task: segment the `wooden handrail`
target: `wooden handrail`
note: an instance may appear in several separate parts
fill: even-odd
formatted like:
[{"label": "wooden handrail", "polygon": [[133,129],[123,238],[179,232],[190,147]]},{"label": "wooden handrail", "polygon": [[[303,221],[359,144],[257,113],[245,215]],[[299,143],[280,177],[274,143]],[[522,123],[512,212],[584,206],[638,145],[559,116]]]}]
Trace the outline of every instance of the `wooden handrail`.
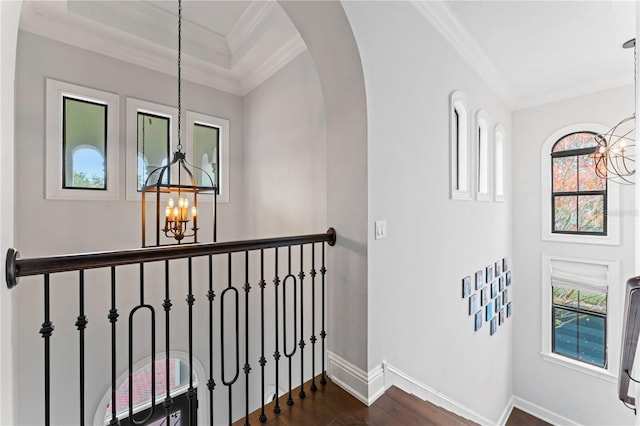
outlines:
[{"label": "wooden handrail", "polygon": [[635,406],[635,397],[629,396],[629,387],[631,379],[631,372],[633,368],[640,330],[640,276],[627,280],[624,317],[621,360],[618,383],[618,391],[619,399],[626,404]]},{"label": "wooden handrail", "polygon": [[336,240],[336,231],[330,227],[325,233],[285,237],[210,243],[201,243],[132,249],[117,251],[111,251],[19,259],[19,252],[11,247],[7,252],[6,263],[6,284],[11,289],[17,285],[19,277],[70,271],[91,269],[114,266],[161,261],[209,255],[247,251],[320,242],[326,242],[333,247]]}]

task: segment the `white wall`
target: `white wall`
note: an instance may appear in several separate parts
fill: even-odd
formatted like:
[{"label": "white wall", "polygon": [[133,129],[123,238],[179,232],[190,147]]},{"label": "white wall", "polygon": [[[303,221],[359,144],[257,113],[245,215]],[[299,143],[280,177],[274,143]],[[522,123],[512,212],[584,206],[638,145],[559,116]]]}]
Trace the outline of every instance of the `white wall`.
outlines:
[{"label": "white wall", "polygon": [[[487,112],[495,124],[500,123],[506,130],[506,158],[510,151],[510,112],[495,94],[455,52],[409,2],[344,2],[344,6],[353,29],[362,60],[366,86],[368,117],[368,248],[369,370],[383,361],[443,394],[477,415],[476,420],[496,423],[510,400],[512,389],[512,336],[514,323],[511,318],[491,337],[487,323],[479,332],[474,332],[472,319],[468,314],[468,301],[461,298],[461,278],[510,254],[510,197],[507,191],[507,203],[459,201],[449,201],[449,94],[460,89],[469,97],[473,116],[480,107]],[[388,220],[388,239],[373,240],[375,220]]]},{"label": "white wall", "polygon": [[328,275],[328,348],[364,371],[367,367],[368,326],[367,297],[368,290],[367,271],[367,142],[365,90],[360,58],[350,25],[340,2],[297,2],[283,1],[279,4],[289,16],[303,38],[314,61],[322,89],[326,118],[326,132],[327,148],[326,159],[327,223],[336,229],[338,236],[336,245],[327,251]]},{"label": "white wall", "polygon": [[[22,2],[0,2],[0,101],[0,170],[0,187],[2,191],[0,197],[0,252],[5,253],[14,243],[14,128],[15,108],[14,101],[15,67],[18,26]],[[0,287],[0,425],[14,425],[14,366],[15,352],[13,326],[13,296],[4,283]],[[4,263],[1,269],[4,277]]]},{"label": "white wall", "polygon": [[[542,146],[550,135],[561,128],[578,123],[600,123],[609,126],[630,115],[634,107],[633,88],[627,86],[514,112],[513,119],[513,162],[514,166],[513,183],[514,204],[513,221],[515,291],[514,379],[514,392],[516,396],[581,424],[633,424],[633,414],[617,400],[617,384],[545,361],[541,356],[541,254],[598,259],[620,260],[621,264],[620,282],[609,284],[623,287],[626,280],[634,272],[634,222],[635,218],[633,188],[622,185],[621,223],[621,244],[617,246],[605,246],[546,242],[541,241],[541,196],[541,177],[540,162]],[[609,345],[620,347],[620,341],[609,341]]]},{"label": "white wall", "polygon": [[245,203],[248,212],[246,231],[249,237],[263,237],[324,232],[328,226],[326,218],[326,132],[324,106],[319,79],[309,52],[304,52],[284,68],[245,97],[244,104],[245,142],[245,161],[244,166],[246,181]]},{"label": "white wall", "polygon": [[[172,77],[20,31],[18,39],[16,102],[16,196],[15,245],[24,257],[138,247],[140,243],[140,202],[125,200],[125,100],[127,96],[175,106],[177,80]],[[74,201],[53,201],[44,199],[45,131],[45,81],[46,77],[120,94],[120,199],[110,202]],[[38,333],[42,320],[42,297],[41,278],[25,278],[13,292],[16,317],[17,369],[20,373],[16,386],[17,393],[16,424],[39,424],[42,420],[42,339]],[[188,109],[230,120],[230,203],[219,205],[219,236],[221,240],[240,239],[244,236],[243,115],[242,98],[185,81],[183,85],[183,112]],[[54,424],[68,424],[77,418],[76,411],[64,412],[59,407],[77,406],[77,335],[73,326],[77,312],[77,286],[72,275],[63,274],[52,287],[52,320],[56,326],[52,340],[53,379],[59,383],[68,383],[69,392],[53,392]],[[87,288],[88,343],[87,366],[87,414],[92,419],[98,401],[107,389],[109,378],[103,366],[109,365],[109,351],[103,349],[110,336],[106,318],[109,302],[108,285],[104,274],[96,273],[96,283]],[[121,286],[118,300],[121,317],[118,324],[122,347],[126,348],[126,315],[136,298],[136,291],[125,292]],[[186,350],[185,335],[180,323],[175,323],[175,350]],[[185,314],[184,297],[174,294],[174,319]],[[207,350],[205,337],[201,335],[194,349],[202,361]],[[136,282],[136,271],[124,269],[118,283]],[[161,305],[162,290],[150,288],[146,297]],[[148,272],[148,283],[160,282],[157,273]],[[143,341],[136,351],[136,358],[146,355]],[[206,324],[205,310],[199,310],[198,323]],[[119,373],[124,368],[127,359],[123,356],[119,360]],[[207,290],[196,288],[200,296]],[[157,335],[162,335],[163,329],[160,324]]]}]

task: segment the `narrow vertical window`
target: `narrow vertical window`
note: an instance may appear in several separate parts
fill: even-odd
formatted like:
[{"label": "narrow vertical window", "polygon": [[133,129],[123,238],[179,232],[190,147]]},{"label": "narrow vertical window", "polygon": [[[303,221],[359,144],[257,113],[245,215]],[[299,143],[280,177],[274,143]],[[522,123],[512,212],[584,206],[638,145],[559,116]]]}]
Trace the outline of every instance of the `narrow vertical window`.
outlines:
[{"label": "narrow vertical window", "polygon": [[63,96],[63,136],[62,140],[63,146],[63,189],[84,189],[107,190],[106,166],[107,144],[107,105],[67,96]]},{"label": "narrow vertical window", "polygon": [[590,132],[576,132],[567,135],[558,140],[553,147],[551,155],[552,193],[552,233],[599,235],[607,235],[607,180],[598,176],[595,170],[595,162],[593,157],[598,143],[594,139],[595,134]]},{"label": "narrow vertical window", "polygon": [[116,94],[63,82],[46,79],[46,170],[45,191],[47,199],[72,200],[117,200],[119,187],[118,159],[119,115],[119,98]]},{"label": "narrow vertical window", "polygon": [[[217,127],[200,123],[195,123],[193,127],[193,146],[194,164],[201,169],[201,173],[195,173],[196,184],[199,186],[218,186],[219,158],[219,143],[220,129]],[[207,174],[214,181],[210,182]]]},{"label": "narrow vertical window", "polygon": [[495,201],[504,201],[505,197],[504,178],[505,173],[504,154],[504,133],[501,126],[497,126],[494,135],[495,165]]},{"label": "narrow vertical window", "polygon": [[471,176],[469,172],[470,163],[469,159],[468,112],[464,95],[460,92],[455,92],[451,95],[450,116],[450,128],[451,138],[450,142],[451,150],[451,199],[471,199],[471,194],[469,188],[471,187],[470,180]]},{"label": "narrow vertical window", "polygon": [[479,111],[477,116],[476,137],[477,161],[476,165],[477,179],[477,184],[476,188],[477,194],[477,199],[480,201],[490,201],[490,152],[489,129],[489,121],[486,115],[483,111]]},{"label": "narrow vertical window", "polygon": [[[170,160],[170,118],[152,113],[138,111],[137,118],[137,161],[138,192],[142,189],[150,173],[157,168],[166,165]],[[169,178],[167,174],[163,183],[167,183]],[[150,184],[155,184],[158,182],[147,182]]]}]

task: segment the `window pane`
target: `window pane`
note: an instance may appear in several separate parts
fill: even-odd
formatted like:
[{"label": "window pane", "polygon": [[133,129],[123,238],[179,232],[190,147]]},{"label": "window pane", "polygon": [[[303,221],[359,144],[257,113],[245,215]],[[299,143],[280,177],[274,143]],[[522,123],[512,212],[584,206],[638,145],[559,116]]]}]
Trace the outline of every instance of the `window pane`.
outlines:
[{"label": "window pane", "polygon": [[578,197],[578,230],[582,232],[604,232],[604,195],[582,195]]},{"label": "window pane", "polygon": [[[195,123],[193,136],[194,158],[194,165],[202,170],[196,170],[194,174],[197,186],[217,186],[219,171],[218,165],[219,145],[219,128]],[[208,175],[213,182],[206,176]]]},{"label": "window pane", "polygon": [[483,194],[488,194],[488,145],[486,124],[482,123],[478,127],[478,193]]},{"label": "window pane", "polygon": [[578,187],[577,182],[577,157],[571,157],[553,158],[553,192],[569,192],[576,191]]},{"label": "window pane", "polygon": [[605,362],[605,322],[604,318],[586,314],[580,314],[578,321],[578,359],[600,366],[604,366]]},{"label": "window pane", "polygon": [[579,191],[606,190],[606,179],[603,179],[597,176],[595,170],[595,160],[589,155],[581,155],[579,158]]},{"label": "window pane", "polygon": [[555,216],[554,219],[554,231],[577,231],[577,196],[555,196],[554,201]]},{"label": "window pane", "polygon": [[[150,363],[133,372],[133,393],[131,396],[135,413],[141,410],[135,408],[151,400],[152,391],[151,387],[152,385],[151,381],[152,375],[151,363]],[[189,369],[187,365],[179,359],[169,358],[169,387],[170,391],[186,386],[189,382]],[[129,380],[127,377],[116,391],[116,410],[118,415],[128,412],[129,404]],[[166,391],[167,383],[166,359],[155,360],[155,378],[156,396]],[[111,418],[111,406],[112,400],[110,400],[105,411],[105,419]]]},{"label": "window pane", "polygon": [[606,294],[593,293],[582,291],[580,293],[580,309],[595,312],[606,314],[607,310],[607,298]]},{"label": "window pane", "polygon": [[553,303],[557,305],[561,305],[571,307],[578,308],[579,296],[578,290],[572,289],[568,289],[557,287],[553,287]]},{"label": "window pane", "polygon": [[576,359],[578,358],[577,354],[578,346],[577,338],[578,332],[578,314],[574,312],[554,307],[554,352],[563,355]]},{"label": "window pane", "polygon": [[[138,182],[138,190],[140,191],[144,185],[150,173],[158,167],[168,164],[170,153],[170,118],[164,117],[142,112],[138,112],[138,121],[137,125],[138,137],[138,166],[137,170]],[[153,179],[147,183],[152,185],[157,183],[158,174],[154,174]],[[163,180],[163,183],[168,183],[168,170]]]},{"label": "window pane", "polygon": [[556,152],[563,151],[586,148],[598,146],[596,142],[592,133],[580,132],[567,135],[558,141],[554,146],[552,152]]},{"label": "window pane", "polygon": [[101,104],[65,97],[63,97],[63,129],[64,165],[63,188],[106,189],[106,174],[105,170],[107,105]]},{"label": "window pane", "polygon": [[502,135],[500,132],[496,132],[495,137],[495,172],[496,182],[495,184],[496,196],[500,197],[504,195],[504,143]]}]

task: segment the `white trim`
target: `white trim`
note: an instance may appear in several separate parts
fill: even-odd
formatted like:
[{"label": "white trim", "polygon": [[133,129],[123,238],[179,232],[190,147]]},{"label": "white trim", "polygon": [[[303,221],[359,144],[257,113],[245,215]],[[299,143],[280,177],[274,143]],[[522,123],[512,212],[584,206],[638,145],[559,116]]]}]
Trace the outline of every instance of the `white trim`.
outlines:
[{"label": "white trim", "polygon": [[513,402],[513,406],[518,409],[534,416],[551,424],[557,425],[574,426],[579,426],[580,424],[570,419],[546,409],[540,406],[525,400],[519,397],[515,396],[512,398]]},{"label": "white trim", "polygon": [[562,128],[552,133],[546,140],[542,147],[540,163],[541,181],[541,240],[548,241],[589,244],[620,245],[620,190],[619,185],[609,182],[607,186],[607,236],[555,234],[551,232],[552,225],[551,220],[551,151],[553,146],[559,139],[568,134],[583,131],[603,133],[610,129],[606,126],[595,123],[576,123]]},{"label": "white trim", "polygon": [[496,420],[490,420],[435,389],[413,378],[407,374],[383,361],[385,390],[391,386],[395,386],[403,390],[444,409],[465,418],[482,425],[496,425]]},{"label": "white trim", "polygon": [[369,406],[385,393],[384,373],[382,365],[377,366],[370,371],[366,372],[332,352],[327,350],[327,371],[330,379],[364,404]]},{"label": "white trim", "polygon": [[[193,371],[196,378],[193,385],[196,387],[198,401],[207,401],[207,395],[206,376],[204,367],[196,357],[192,357],[193,361]],[[108,404],[111,399],[111,389],[110,384],[106,389],[104,394],[97,406],[93,422],[93,426],[101,426],[105,425],[105,414]],[[203,403],[204,409],[197,409],[197,424],[206,424],[206,420],[209,416],[210,405]],[[188,352],[178,351],[169,351],[170,358],[178,359],[188,364],[190,358]],[[133,372],[151,362],[151,357],[147,356],[134,363],[133,368]],[[116,385],[118,388],[128,377],[128,365],[117,378]],[[157,352],[155,355],[156,360],[165,359],[166,352]]]},{"label": "white trim", "polygon": [[[453,200],[472,200],[474,191],[472,189],[474,180],[472,152],[471,136],[470,132],[471,128],[471,114],[467,97],[462,91],[454,91],[450,96],[449,108],[450,134],[450,198]],[[466,142],[466,164],[458,163],[458,151],[456,136],[459,130],[464,130],[464,140],[460,140],[461,144]],[[459,189],[455,189],[455,182],[461,170],[467,175],[461,177],[467,188]],[[456,129],[456,124],[454,119],[456,110],[458,109],[460,129]]]},{"label": "white trim", "polygon": [[514,398],[516,398],[512,395],[499,418],[498,422],[496,422],[496,425],[503,426],[505,426],[513,410],[514,406]]},{"label": "white trim", "polygon": [[[46,78],[46,198],[57,200],[117,200],[119,196],[119,172],[118,168],[119,160],[119,96],[115,94]],[[107,106],[107,113],[106,162],[105,166],[106,178],[106,190],[63,189],[63,159],[64,153],[62,148],[63,128],[63,100],[65,96],[100,104]]]},{"label": "white trim", "polygon": [[283,46],[278,49],[258,67],[254,68],[243,76],[240,81],[241,93],[245,96],[260,85],[301,54],[308,49],[301,36],[297,35],[288,40]]},{"label": "white trim", "polygon": [[494,90],[505,104],[512,109],[516,104],[516,99],[511,90],[505,82],[507,81],[476,40],[464,27],[459,21],[446,3],[441,1],[425,1],[411,0],[411,3],[434,27],[458,53]]},{"label": "white trim", "polygon": [[[473,127],[474,135],[472,139],[475,143],[475,165],[476,175],[475,179],[476,183],[476,199],[479,201],[491,201],[493,190],[493,148],[493,133],[491,132],[492,126],[489,116],[485,111],[479,110],[476,114],[475,126]],[[485,170],[481,169],[483,156],[481,142],[486,145],[485,150],[486,159]],[[486,192],[481,192],[480,185],[483,172],[484,172],[486,181]],[[481,140],[482,136],[485,136],[485,140]]]},{"label": "white trim", "polygon": [[[229,167],[229,155],[230,147],[229,143],[230,123],[228,119],[221,118],[191,111],[186,111],[186,152],[189,162],[199,167],[193,156],[194,151],[193,142],[193,126],[197,123],[218,128],[220,133],[219,140],[219,168],[220,190],[216,201],[225,203],[229,202],[230,185],[229,176],[230,178]],[[202,198],[202,201],[211,201],[211,197],[207,196]]]},{"label": "white trim", "polygon": [[[160,116],[169,118],[170,134],[170,156],[175,151],[177,142],[177,126],[174,124],[177,120],[177,109],[173,107],[146,101],[134,98],[126,97],[126,171],[125,175],[126,183],[126,200],[133,201],[141,201],[141,194],[137,189],[137,163],[138,157],[137,142],[137,118],[138,112],[145,112]],[[154,201],[150,196],[147,201]],[[171,157],[167,161],[171,161]]]},{"label": "white trim", "polygon": [[[575,258],[548,255],[543,253],[541,261],[541,316],[542,320],[541,329],[541,355],[544,360],[573,370],[609,381],[616,382],[619,366],[619,353],[621,338],[621,330],[624,293],[623,288],[617,285],[620,281],[620,260],[612,260]],[[606,368],[597,367],[553,353],[551,340],[552,298],[551,282],[552,278],[551,264],[555,260],[573,262],[580,264],[604,266],[607,270],[606,282],[608,286],[607,305],[606,336],[607,364]]]},{"label": "white trim", "polygon": [[[494,202],[504,202],[506,199],[506,186],[508,181],[507,176],[507,154],[506,156],[507,150],[506,135],[504,127],[500,124],[496,124],[493,129],[494,165]],[[502,190],[502,194],[498,194],[498,186],[500,178],[501,177]],[[497,158],[501,152],[501,158]],[[498,176],[501,171],[502,176]],[[500,144],[500,149],[497,148]]]}]

